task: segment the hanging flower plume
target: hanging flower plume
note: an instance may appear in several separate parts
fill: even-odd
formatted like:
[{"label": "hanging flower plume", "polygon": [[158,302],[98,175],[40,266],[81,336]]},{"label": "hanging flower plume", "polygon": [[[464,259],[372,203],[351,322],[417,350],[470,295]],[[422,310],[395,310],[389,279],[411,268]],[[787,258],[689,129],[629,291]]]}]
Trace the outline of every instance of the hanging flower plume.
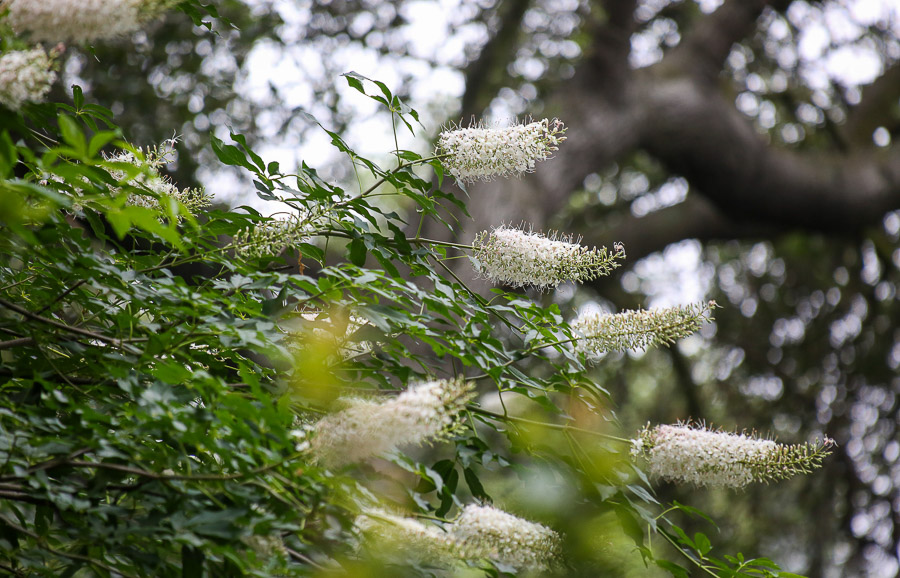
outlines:
[{"label": "hanging flower plume", "polygon": [[570,326],[583,336],[578,341],[577,347],[581,351],[596,354],[617,350],[641,350],[662,344],[668,345],[693,333],[704,323],[712,320],[712,309],[717,306],[713,300],[705,304],[697,304],[649,310],[629,310],[614,314],[607,314],[595,311],[582,314]]},{"label": "hanging flower plume", "polygon": [[27,33],[32,41],[87,43],[96,40],[110,39],[136,31],[144,23],[179,2],[172,0],[0,0],[0,11],[8,10],[7,21],[16,33]]},{"label": "hanging flower plume", "polygon": [[559,537],[554,531],[542,525],[525,520],[490,506],[481,506],[470,504],[464,508],[462,513],[449,530],[450,535],[464,557],[468,559],[487,558],[499,563],[522,569],[538,570],[545,569],[557,555]]},{"label": "hanging flower plume", "polygon": [[524,173],[534,172],[536,162],[548,159],[563,140],[566,128],[558,119],[515,125],[507,128],[485,128],[481,125],[464,129],[458,127],[442,132],[439,136],[435,154],[449,155],[441,161],[443,165],[459,182],[467,183],[479,180],[488,181],[496,177],[520,176]]},{"label": "hanging flower plume", "polygon": [[379,545],[379,554],[390,557],[396,554],[412,556],[417,560],[434,564],[449,565],[457,561],[485,559],[520,570],[546,570],[558,556],[559,538],[557,533],[543,525],[528,521],[493,507],[470,504],[465,507],[458,518],[446,527],[446,531],[413,519],[387,513],[381,510],[371,510],[363,513],[357,520],[357,526]]},{"label": "hanging flower plume", "polygon": [[25,103],[34,102],[42,102],[56,79],[56,72],[52,69],[53,59],[41,47],[29,50],[14,50],[0,54],[0,103],[13,111],[18,111]]},{"label": "hanging flower plume", "polygon": [[402,445],[418,444],[441,437],[450,429],[456,417],[473,397],[473,385],[457,378],[456,380],[437,380],[413,386],[395,398],[380,402],[358,399],[344,400],[348,407],[319,421],[314,427],[315,434],[310,443],[313,454],[326,465],[335,466],[356,462],[388,451]]},{"label": "hanging flower plume", "polygon": [[754,482],[766,482],[785,479],[821,467],[823,459],[830,454],[834,441],[826,437],[820,444],[783,445],[771,440],[754,438],[748,435],[709,430],[703,426],[688,424],[646,426],[633,442],[632,453],[634,457],[645,457],[648,461],[651,474],[670,481],[691,483],[697,486],[740,488]]},{"label": "hanging flower plume", "polygon": [[515,287],[532,286],[540,288],[555,287],[565,281],[588,281],[610,273],[625,257],[624,247],[617,244],[612,252],[604,248],[589,248],[574,242],[569,237],[545,236],[539,233],[527,232],[521,229],[502,226],[489,232],[485,231],[479,234],[473,243],[478,272],[491,282],[506,284]]},{"label": "hanging flower plume", "polygon": [[286,219],[273,218],[241,231],[233,237],[232,245],[236,254],[243,257],[250,258],[277,255],[288,249],[308,240],[314,229],[311,217],[292,213]]},{"label": "hanging flower plume", "polygon": [[370,509],[358,516],[355,523],[356,527],[366,535],[367,539],[381,558],[388,559],[396,558],[405,562],[411,559],[423,563],[449,566],[460,560],[450,535],[433,525],[423,523],[415,519],[397,515],[378,509]]}]

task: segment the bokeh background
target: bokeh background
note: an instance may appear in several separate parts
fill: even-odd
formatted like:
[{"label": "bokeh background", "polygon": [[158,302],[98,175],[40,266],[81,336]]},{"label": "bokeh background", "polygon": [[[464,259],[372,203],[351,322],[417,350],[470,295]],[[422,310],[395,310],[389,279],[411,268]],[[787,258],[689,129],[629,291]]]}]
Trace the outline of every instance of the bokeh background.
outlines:
[{"label": "bokeh background", "polygon": [[[330,179],[354,180],[351,164],[329,152],[328,137],[302,113],[310,113],[364,154],[386,160],[394,142],[389,116],[348,87],[339,74],[352,71],[386,83],[420,113],[423,126],[416,137],[399,130],[400,147],[427,153],[442,126],[479,119],[498,124],[557,116],[570,127],[557,159],[541,164],[534,176],[468,187],[472,220],[462,217],[455,231],[429,230],[428,235],[469,243],[476,232],[504,222],[574,233],[593,245],[624,243],[629,259],[617,275],[588,286],[566,286],[540,297],[572,310],[596,306],[611,311],[715,299],[721,306],[714,325],[668,349],[609,356],[596,367],[596,381],[617,404],[600,410],[632,433],[646,422],[669,423],[690,418],[795,443],[830,435],[839,445],[822,472],[738,493],[658,486],[658,498],[700,506],[720,524],[715,548],[769,556],[791,571],[815,577],[898,575],[900,552],[900,309],[897,302],[900,260],[900,4],[893,0],[764,1],[568,0],[222,1],[215,4],[235,25],[208,32],[176,13],[127,39],[65,54],[63,88],[79,83],[89,97],[111,108],[135,145],[148,146],[179,135],[178,156],[167,168],[180,186],[205,185],[219,203],[273,210],[255,197],[249,184],[212,160],[208,135],[241,132],[262,156],[288,167],[304,161]],[[555,508],[538,479],[511,493]],[[639,562],[602,570],[606,576],[646,575]],[[686,526],[711,531],[704,520],[685,520]]]}]

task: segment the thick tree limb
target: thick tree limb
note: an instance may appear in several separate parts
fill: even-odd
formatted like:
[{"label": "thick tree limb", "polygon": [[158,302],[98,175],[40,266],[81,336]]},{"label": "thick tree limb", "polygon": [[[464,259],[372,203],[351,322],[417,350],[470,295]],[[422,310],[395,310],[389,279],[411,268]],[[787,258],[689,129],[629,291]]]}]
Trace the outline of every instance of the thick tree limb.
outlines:
[{"label": "thick tree limb", "polygon": [[599,226],[595,223],[580,224],[579,233],[583,234],[583,242],[587,245],[609,246],[616,241],[624,244],[629,262],[634,262],[673,243],[686,239],[696,239],[700,241],[712,241],[738,239],[771,238],[778,230],[761,224],[740,222],[725,216],[705,198],[696,194],[690,194],[684,202],[640,217],[629,215],[624,218],[608,220]]},{"label": "thick tree limb", "polygon": [[[630,218],[609,230],[598,230],[597,220],[585,215],[585,229],[569,231],[585,235],[588,243],[607,245],[615,240],[624,242],[630,258],[645,255],[682,239],[771,238],[785,231],[799,229],[852,235],[880,222],[886,212],[900,208],[900,146],[879,150],[869,146],[857,152],[805,152],[771,144],[734,105],[718,84],[709,82],[710,75],[717,76],[733,44],[754,30],[760,12],[767,6],[781,9],[782,0],[731,1],[696,23],[697,29],[687,31],[681,56],[669,57],[654,67],[628,71],[624,82],[604,75],[604,62],[585,56],[574,77],[545,99],[545,115],[561,117],[570,128],[556,159],[538,165],[535,174],[517,180],[497,181],[470,187],[470,209],[477,222],[463,221],[457,238],[468,242],[476,232],[498,224],[526,221],[541,229],[565,206],[572,192],[581,189],[586,175],[599,172],[641,148],[674,173],[685,176],[693,191],[685,203],[639,219]],[[601,36],[610,33],[609,26],[596,27],[598,51],[618,41]],[[705,67],[706,72],[692,73],[696,66]],[[875,84],[890,86],[888,78]],[[687,57],[693,52],[702,63]]]},{"label": "thick tree limb", "polygon": [[854,232],[878,222],[886,212],[900,207],[900,148],[896,147],[883,152],[867,150],[855,155],[823,154],[805,154],[767,144],[744,117],[719,95],[701,89],[687,79],[656,83],[646,102],[648,118],[642,143],[647,150],[672,170],[688,179],[694,188],[709,199],[726,215],[741,221],[759,221],[783,228],[797,227],[815,231]]}]

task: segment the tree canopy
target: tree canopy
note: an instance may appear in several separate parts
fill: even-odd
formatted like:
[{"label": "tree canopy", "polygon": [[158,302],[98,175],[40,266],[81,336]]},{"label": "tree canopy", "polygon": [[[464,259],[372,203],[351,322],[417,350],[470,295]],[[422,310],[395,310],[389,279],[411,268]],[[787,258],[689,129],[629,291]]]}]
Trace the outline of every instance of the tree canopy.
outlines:
[{"label": "tree canopy", "polygon": [[[367,1],[224,3],[142,3],[155,13],[130,34],[63,46],[41,37],[61,76],[43,105],[6,100],[0,114],[2,153],[0,320],[3,388],[0,509],[5,570],[25,575],[171,575],[360,573],[462,571],[558,571],[568,574],[648,575],[645,564],[676,577],[700,567],[715,575],[777,575],[780,567],[812,576],[889,575],[898,569],[897,307],[900,171],[899,17],[891,5],[792,1],[659,2],[507,0],[459,5],[445,14],[447,40],[429,53],[416,42],[420,3]],[[469,183],[437,136],[442,122],[516,115],[562,119],[566,141],[530,174]],[[703,480],[653,462],[655,454],[703,470],[679,449],[710,434],[724,453],[744,445],[715,429],[754,432],[743,451],[765,453],[767,435],[794,445],[775,471],[825,470],[783,482],[734,490],[702,488]],[[259,200],[279,203],[280,216],[209,204],[200,182],[229,169]],[[561,270],[584,285],[555,284],[554,260],[534,262],[530,251],[570,251],[574,241],[608,248]],[[308,142],[329,142],[336,153],[324,167],[273,162],[270,152]],[[529,529],[514,558],[477,544],[487,525]],[[0,57],[32,46],[14,13],[26,0],[7,0]],[[365,421],[379,415],[439,425],[417,438],[395,438]],[[373,122],[414,144],[372,154],[359,152]],[[301,75],[271,79],[266,91],[249,90],[261,54]],[[437,399],[456,410],[408,418],[405,400]],[[352,59],[369,54],[393,74],[384,82]],[[328,454],[368,453],[361,438],[378,447],[378,459],[329,460]],[[452,78],[461,89],[451,95],[421,86],[435,78]],[[515,271],[489,269],[497,254],[520,260]],[[742,474],[758,482],[779,478],[751,468]],[[832,457],[821,462],[825,435],[836,440]],[[622,329],[645,331],[646,341],[624,339]],[[531,288],[491,291],[488,281]],[[672,308],[688,291],[699,303]],[[664,265],[672,260],[692,263],[685,272]],[[402,441],[435,442],[413,451]],[[460,376],[475,385],[454,390]]]}]

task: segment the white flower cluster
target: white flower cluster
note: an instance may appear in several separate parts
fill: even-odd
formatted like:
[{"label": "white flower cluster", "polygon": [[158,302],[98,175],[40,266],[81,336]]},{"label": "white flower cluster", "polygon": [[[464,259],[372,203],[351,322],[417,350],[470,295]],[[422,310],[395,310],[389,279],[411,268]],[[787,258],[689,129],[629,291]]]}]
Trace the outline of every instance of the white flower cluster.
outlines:
[{"label": "white flower cluster", "polygon": [[670,481],[691,483],[698,486],[741,488],[751,483],[783,479],[820,467],[823,459],[829,454],[833,441],[826,437],[821,445],[783,445],[770,440],[754,438],[748,435],[709,430],[704,427],[687,424],[676,424],[644,428],[633,442],[632,455],[646,457],[649,462],[649,470],[651,474]]},{"label": "white flower cluster", "polygon": [[344,400],[348,407],[319,421],[315,426],[315,434],[310,443],[314,455],[325,464],[335,466],[356,462],[388,451],[402,445],[418,444],[437,438],[446,433],[456,418],[473,396],[471,384],[461,380],[436,380],[411,387],[397,397],[380,403],[361,399]]},{"label": "white flower cluster", "polygon": [[8,10],[7,20],[16,33],[28,33],[31,40],[36,41],[81,43],[117,37],[135,31],[145,22],[177,2],[168,0],[0,0],[0,11]]},{"label": "white flower cluster", "polygon": [[597,354],[615,350],[642,350],[653,346],[672,343],[695,332],[704,323],[712,320],[711,310],[717,306],[713,300],[705,304],[697,304],[651,310],[629,310],[614,314],[607,314],[595,311],[584,313],[574,320],[570,326],[582,335],[577,346],[580,351]]},{"label": "white flower cluster", "polygon": [[357,519],[357,526],[376,540],[381,555],[388,557],[398,554],[412,556],[417,560],[434,564],[448,565],[461,559],[469,560],[488,559],[496,563],[520,570],[546,570],[558,556],[559,537],[556,532],[542,525],[525,520],[493,507],[470,504],[464,508],[460,516],[443,531],[432,525],[427,525],[413,519],[386,513],[380,510],[372,510],[364,513]]},{"label": "white flower cluster", "polygon": [[559,537],[554,531],[542,525],[525,520],[490,506],[480,506],[471,504],[465,507],[460,517],[454,522],[449,531],[451,538],[466,559],[488,558],[495,562],[521,569],[542,570],[557,556]]},{"label": "white flower cluster", "polygon": [[255,258],[278,255],[284,251],[302,242],[307,241],[314,230],[312,222],[312,217],[308,215],[303,216],[293,213],[284,219],[273,217],[254,226],[240,231],[233,238],[232,245],[237,255],[246,258]]},{"label": "white flower cluster", "polygon": [[379,509],[371,509],[357,517],[355,524],[358,529],[366,534],[367,538],[375,547],[375,552],[383,559],[397,559],[403,561],[413,560],[422,563],[444,566],[452,565],[459,559],[450,536],[433,525],[427,525],[414,519],[389,513]]},{"label": "white flower cluster", "polygon": [[[136,187],[144,188],[160,196],[163,201],[168,197],[182,203],[192,214],[210,205],[211,200],[208,194],[202,189],[180,189],[164,176],[160,175],[159,170],[167,163],[172,152],[173,141],[168,141],[160,147],[148,150],[143,159],[138,157],[130,151],[123,151],[105,159],[109,162],[129,164],[141,168],[142,172],[135,177],[129,179],[129,174],[124,170],[113,168],[109,170],[110,175],[118,181],[127,182]],[[128,205],[139,206],[157,211],[164,211],[159,200],[151,196],[136,194],[130,194],[127,201]]]},{"label": "white flower cluster", "polygon": [[536,162],[548,159],[563,140],[566,128],[558,119],[515,125],[507,128],[484,128],[480,126],[443,131],[439,136],[435,154],[448,156],[441,162],[457,180],[464,183],[480,180],[488,181],[495,177],[519,176],[524,173],[533,172]]},{"label": "white flower cluster", "polygon": [[13,111],[18,111],[26,102],[41,102],[49,91],[56,78],[56,73],[52,68],[52,58],[42,49],[37,48],[29,50],[17,50],[0,53],[0,103]]},{"label": "white flower cluster", "polygon": [[600,249],[585,247],[566,238],[548,237],[541,234],[503,226],[489,232],[485,231],[478,235],[473,243],[478,272],[491,282],[506,284],[515,287],[533,286],[539,288],[554,287],[566,281],[588,281],[610,273],[625,256],[624,248],[618,244],[611,253],[604,247]]}]

